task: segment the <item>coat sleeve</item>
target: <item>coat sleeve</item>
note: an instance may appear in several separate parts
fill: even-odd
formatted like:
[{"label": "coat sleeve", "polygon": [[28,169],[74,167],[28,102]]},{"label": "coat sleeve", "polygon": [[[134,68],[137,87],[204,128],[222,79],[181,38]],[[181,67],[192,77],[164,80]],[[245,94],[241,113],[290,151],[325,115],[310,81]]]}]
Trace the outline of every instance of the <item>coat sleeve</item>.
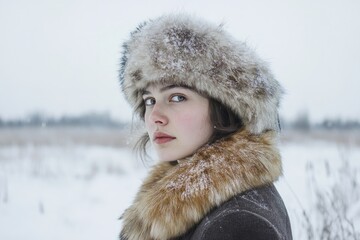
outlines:
[{"label": "coat sleeve", "polygon": [[196,233],[197,237],[194,239],[209,240],[224,240],[222,239],[231,240],[272,240],[285,239],[278,231],[274,225],[269,221],[262,216],[256,214],[256,213],[245,211],[235,211],[237,212],[225,213],[220,215],[215,218],[210,220],[206,223],[201,231]]}]

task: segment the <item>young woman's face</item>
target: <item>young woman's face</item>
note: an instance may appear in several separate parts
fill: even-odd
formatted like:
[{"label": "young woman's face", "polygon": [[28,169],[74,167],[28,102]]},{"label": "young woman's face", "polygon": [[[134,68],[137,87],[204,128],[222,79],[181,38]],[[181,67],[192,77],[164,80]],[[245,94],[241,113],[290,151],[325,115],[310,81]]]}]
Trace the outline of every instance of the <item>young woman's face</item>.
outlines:
[{"label": "young woman's face", "polygon": [[193,154],[201,146],[208,142],[213,132],[213,128],[211,124],[209,110],[209,100],[190,89],[182,87],[170,85],[151,85],[146,90],[143,95],[145,107],[145,123],[150,140],[156,151],[160,161],[171,161],[178,160]]}]

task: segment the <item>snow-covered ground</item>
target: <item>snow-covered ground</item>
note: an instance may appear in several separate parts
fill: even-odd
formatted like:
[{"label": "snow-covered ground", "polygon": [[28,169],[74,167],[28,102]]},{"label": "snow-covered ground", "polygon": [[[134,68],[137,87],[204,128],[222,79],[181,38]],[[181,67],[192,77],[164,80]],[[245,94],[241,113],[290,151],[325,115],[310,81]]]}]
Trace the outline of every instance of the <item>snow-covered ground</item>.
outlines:
[{"label": "snow-covered ground", "polygon": [[[276,184],[279,191],[283,198],[288,210],[292,224],[294,239],[319,239],[320,233],[324,233],[325,229],[322,229],[322,225],[325,221],[332,232],[331,235],[338,234],[340,226],[336,223],[328,223],[334,219],[342,218],[342,224],[347,225],[344,221],[349,219],[358,235],[360,232],[360,147],[353,145],[345,145],[328,142],[310,141],[300,143],[296,142],[281,145],[281,149],[283,160],[283,176]],[[307,230],[310,224],[314,233],[314,238],[308,238]],[[355,238],[342,237],[329,239],[360,239],[360,234]],[[304,212],[309,219],[305,219]],[[338,216],[339,212],[344,215]],[[343,207],[347,209],[338,210]],[[320,239],[328,239],[324,237]]]},{"label": "snow-covered ground", "polygon": [[[122,224],[118,219],[123,211],[131,202],[142,180],[146,174],[147,169],[131,152],[130,148],[118,146],[109,146],[79,143],[59,144],[25,144],[7,143],[1,142],[0,147],[0,240],[18,240],[22,239],[37,240],[80,240],[117,239]],[[315,229],[319,217],[316,211],[319,206],[315,189],[320,189],[325,193],[338,184],[342,184],[337,190],[351,203],[346,210],[355,230],[360,231],[360,210],[359,197],[353,185],[360,183],[360,147],[355,144],[341,144],[333,142],[307,139],[306,141],[287,141],[280,143],[284,166],[284,175],[276,184],[286,204],[291,220],[295,239],[305,239],[306,220],[303,213],[304,209]]]}]

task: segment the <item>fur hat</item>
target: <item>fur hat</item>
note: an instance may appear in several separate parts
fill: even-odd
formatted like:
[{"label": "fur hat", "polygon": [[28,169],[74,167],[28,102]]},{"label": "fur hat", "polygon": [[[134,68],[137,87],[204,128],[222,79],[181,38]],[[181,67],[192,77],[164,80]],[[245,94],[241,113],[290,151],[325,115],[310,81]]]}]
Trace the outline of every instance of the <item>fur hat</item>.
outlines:
[{"label": "fur hat", "polygon": [[217,100],[234,111],[242,120],[251,133],[258,134],[269,129],[278,130],[278,109],[280,98],[282,94],[282,88],[270,71],[266,63],[260,59],[246,44],[235,40],[220,27],[186,15],[167,15],[141,24],[131,35],[130,39],[124,43],[120,74],[120,81],[125,97],[134,108],[137,113],[142,114],[144,110],[142,102],[142,91],[151,83],[172,84],[191,87],[197,91]]}]

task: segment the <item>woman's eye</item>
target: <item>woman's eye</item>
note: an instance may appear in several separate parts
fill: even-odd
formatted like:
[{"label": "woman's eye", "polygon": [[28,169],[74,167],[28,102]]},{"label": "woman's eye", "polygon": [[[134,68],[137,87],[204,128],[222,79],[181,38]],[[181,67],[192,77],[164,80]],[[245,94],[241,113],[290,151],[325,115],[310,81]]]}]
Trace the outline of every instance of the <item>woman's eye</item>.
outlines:
[{"label": "woman's eye", "polygon": [[180,95],[175,95],[171,97],[171,102],[181,102],[186,100],[186,98],[184,96]]},{"label": "woman's eye", "polygon": [[145,106],[153,106],[155,103],[155,99],[153,98],[148,98],[144,99],[144,102]]}]

